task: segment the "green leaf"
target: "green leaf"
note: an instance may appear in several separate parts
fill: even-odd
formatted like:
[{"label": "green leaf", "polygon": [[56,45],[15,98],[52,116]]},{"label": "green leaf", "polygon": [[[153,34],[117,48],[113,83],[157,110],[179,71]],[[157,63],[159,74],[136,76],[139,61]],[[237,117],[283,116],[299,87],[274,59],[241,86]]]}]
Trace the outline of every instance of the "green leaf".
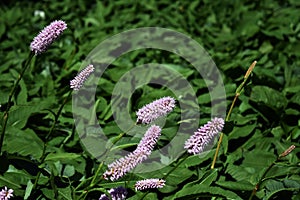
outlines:
[{"label": "green leaf", "polygon": [[33,185],[33,184],[30,180],[27,182],[27,186],[26,187],[24,199],[27,200],[30,195],[32,191]]},{"label": "green leaf", "polygon": [[193,172],[191,170],[184,168],[178,168],[180,167],[177,168],[167,177],[166,182],[168,182],[169,185],[173,185],[175,186],[183,182],[193,175]]},{"label": "green leaf", "polygon": [[300,190],[300,186],[299,183],[296,182],[291,180],[278,181],[274,180],[268,180],[266,186],[266,195],[264,199],[269,199],[274,195],[279,192],[286,191],[298,191]]},{"label": "green leaf", "polygon": [[63,163],[68,163],[68,162],[76,160],[76,159],[82,157],[78,154],[72,153],[51,153],[46,156],[45,161],[59,161]]},{"label": "green leaf", "polygon": [[255,122],[254,124],[252,124],[245,126],[240,127],[236,126],[234,128],[230,134],[229,134],[228,138],[229,140],[234,139],[238,139],[236,138],[250,136],[252,132],[256,127],[257,126]]},{"label": "green leaf", "polygon": [[217,181],[216,184],[223,187],[224,188],[226,188],[230,190],[241,191],[250,191],[254,189],[254,185],[250,183],[246,180],[242,180],[244,181],[233,182],[235,181]]},{"label": "green leaf", "polygon": [[67,165],[64,169],[63,174],[63,176],[70,177],[74,175],[75,173],[75,167],[71,165]]},{"label": "green leaf", "polygon": [[19,94],[18,93],[17,102],[19,105],[26,104],[27,102],[27,97],[28,97],[27,93],[27,89],[25,84],[23,80],[21,80],[20,83],[21,90]]},{"label": "green leaf", "polygon": [[71,191],[72,192],[70,187],[65,187],[67,188],[58,188],[58,193],[60,198],[68,200],[72,200],[72,195]]},{"label": "green leaf", "polygon": [[201,184],[196,184],[198,185],[194,185],[188,188],[184,188],[175,194],[174,199],[188,198],[191,197],[208,197],[206,196],[215,197],[222,197],[228,199],[237,200],[241,200],[243,199],[233,192],[219,188],[219,187],[206,186]]},{"label": "green leaf", "polygon": [[218,175],[218,170],[216,169],[212,169],[214,170],[208,171],[204,174],[203,178],[200,183],[200,184],[204,185],[208,185],[207,186],[211,184],[214,180],[215,181]]},{"label": "green leaf", "polygon": [[49,199],[54,199],[54,193],[52,189],[42,188],[41,190],[43,194],[44,195]]},{"label": "green leaf", "polygon": [[265,105],[276,111],[280,111],[284,109],[287,105],[287,100],[282,94],[282,93],[274,89],[270,88],[266,86],[257,86],[253,87],[250,99],[255,102],[264,104]]},{"label": "green leaf", "polygon": [[35,158],[36,159],[40,158],[42,156],[43,148],[43,141],[35,134],[33,130],[30,129],[22,130],[13,127],[9,127],[7,131],[8,134],[6,135],[4,145],[4,150],[5,150],[12,154],[17,153],[20,155],[24,156],[28,156],[29,155]]},{"label": "green leaf", "polygon": [[9,168],[6,173],[3,174],[3,176],[0,176],[0,185],[2,185],[6,186],[10,188],[17,189],[21,188],[21,185],[26,185],[30,179],[33,179],[33,176],[32,176],[25,171],[23,170],[16,169],[14,166],[10,165]]}]

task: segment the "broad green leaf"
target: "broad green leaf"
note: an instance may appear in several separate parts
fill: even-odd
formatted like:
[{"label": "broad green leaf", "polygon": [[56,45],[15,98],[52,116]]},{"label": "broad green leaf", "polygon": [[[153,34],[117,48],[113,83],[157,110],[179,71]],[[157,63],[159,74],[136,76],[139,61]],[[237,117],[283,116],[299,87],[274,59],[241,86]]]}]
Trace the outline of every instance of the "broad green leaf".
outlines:
[{"label": "broad green leaf", "polygon": [[196,184],[198,185],[194,185],[188,188],[184,188],[175,194],[174,199],[186,198],[193,197],[208,197],[206,196],[215,197],[223,197],[223,198],[235,200],[241,199],[243,199],[233,192],[219,188],[219,187],[206,186],[201,184]]},{"label": "broad green leaf", "polygon": [[54,199],[54,193],[52,189],[42,188],[41,190],[43,194],[44,195],[49,199]]},{"label": "broad green leaf", "polygon": [[173,185],[175,186],[181,183],[193,175],[193,172],[188,169],[184,168],[178,168],[176,169],[168,176],[166,180],[168,183],[168,185]]},{"label": "broad green leaf", "polygon": [[255,186],[247,181],[248,180],[244,180],[242,181],[235,182],[233,181],[217,181],[216,184],[223,187],[224,188],[226,188],[230,190],[241,191],[249,191],[253,190]]},{"label": "broad green leaf", "polygon": [[59,161],[63,163],[68,163],[68,162],[76,160],[76,159],[82,157],[78,154],[72,153],[51,153],[46,156],[45,161]]},{"label": "broad green leaf", "polygon": [[275,111],[280,111],[284,109],[287,105],[287,100],[282,94],[282,93],[276,90],[266,86],[255,86],[254,88],[253,86],[252,92],[250,98],[253,101],[259,103],[261,103],[269,107]]},{"label": "broad green leaf", "polygon": [[208,172],[204,174],[203,178],[200,183],[200,184],[205,185],[211,185],[212,182],[215,181],[218,175],[218,170],[216,169],[212,169],[214,170],[208,171]]},{"label": "broad green leaf", "polygon": [[256,127],[256,123],[255,123],[253,124],[252,124],[240,127],[236,126],[234,128],[230,134],[229,134],[228,138],[229,140],[234,139],[236,139],[240,137],[246,137],[251,135],[253,131]]},{"label": "broad green leaf", "polygon": [[67,187],[65,188],[59,188],[58,191],[59,196],[63,199],[70,200],[72,200],[71,188]]},{"label": "broad green leaf", "polygon": [[43,148],[43,141],[36,135],[34,131],[30,129],[22,130],[13,127],[9,127],[7,131],[8,135],[7,133],[5,137],[4,148],[5,150],[12,154],[16,153],[23,156],[32,156],[36,159],[38,159],[42,156]]},{"label": "broad green leaf", "polygon": [[285,179],[282,183],[282,181],[270,180],[268,180],[266,186],[266,197],[265,195],[264,199],[271,199],[272,196],[279,192],[284,191],[299,191],[300,187],[299,182],[294,181]]},{"label": "broad green leaf", "polygon": [[0,176],[0,184],[6,186],[10,188],[19,189],[21,188],[21,185],[26,185],[29,180],[33,178],[33,177],[24,170],[20,170],[15,168],[14,166],[10,165],[9,168],[6,173],[3,174],[3,176]]}]

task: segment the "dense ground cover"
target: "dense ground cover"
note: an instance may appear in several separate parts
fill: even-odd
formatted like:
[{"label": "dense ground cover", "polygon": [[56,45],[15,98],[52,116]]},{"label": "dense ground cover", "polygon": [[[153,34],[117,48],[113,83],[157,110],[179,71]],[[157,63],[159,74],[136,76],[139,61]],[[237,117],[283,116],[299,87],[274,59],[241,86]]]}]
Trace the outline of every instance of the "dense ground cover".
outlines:
[{"label": "dense ground cover", "polygon": [[[176,1],[171,3],[167,1],[75,1],[67,0],[61,1],[42,1],[37,3],[32,1],[0,1],[0,73],[1,135],[5,136],[1,145],[0,186],[13,189],[13,199],[99,199],[100,195],[115,187],[122,186],[128,190],[128,199],[254,199],[299,199],[300,178],[299,174],[300,104],[300,18],[298,1]],[[187,35],[202,45],[212,58],[221,73],[226,92],[227,113],[248,68],[254,60],[258,62],[245,84],[225,125],[223,138],[215,165],[211,168],[217,145],[208,153],[201,157],[192,155],[178,159],[161,169],[141,174],[131,173],[114,182],[103,179],[102,175],[106,170],[109,163],[100,163],[82,143],[82,135],[76,131],[73,115],[71,90],[69,84],[79,70],[86,56],[102,41],[120,32],[141,27],[164,27]],[[111,99],[114,88],[124,74],[139,65],[150,63],[161,63],[181,74],[190,84],[197,96],[201,117],[199,122],[199,127],[211,120],[212,104],[207,84],[189,62],[175,54],[157,49],[142,49],[119,56],[107,69],[99,81],[96,93],[95,115],[105,134],[112,139],[122,135],[122,140],[117,144],[120,148],[133,151],[139,140],[131,135],[123,135],[115,120],[111,106]],[[62,19],[69,25],[60,38],[51,45],[47,51],[34,57],[19,83],[13,96],[11,107],[8,102],[11,91],[28,59],[30,43],[40,30],[54,20]],[[136,120],[135,112],[144,105],[164,96],[173,96],[179,103],[181,98],[166,87],[150,84],[137,88],[130,100],[129,112],[132,120]],[[180,121],[181,108],[178,103],[176,108],[167,116],[162,132],[162,136],[155,148],[159,149],[169,143],[181,124],[190,121]],[[166,179],[166,185],[162,188],[143,191],[134,191],[134,185],[137,180],[153,177]],[[293,144],[297,147],[287,156],[279,156]],[[6,109],[10,106],[7,125],[4,125]]]}]

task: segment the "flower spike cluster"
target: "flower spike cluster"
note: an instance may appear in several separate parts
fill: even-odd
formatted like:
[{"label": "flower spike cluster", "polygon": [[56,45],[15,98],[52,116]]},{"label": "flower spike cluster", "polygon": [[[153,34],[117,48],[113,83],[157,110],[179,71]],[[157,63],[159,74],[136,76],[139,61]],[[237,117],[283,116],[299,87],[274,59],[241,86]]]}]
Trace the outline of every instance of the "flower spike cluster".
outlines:
[{"label": "flower spike cluster", "polygon": [[187,149],[188,153],[194,154],[198,154],[202,153],[205,149],[205,147],[212,142],[219,132],[221,132],[224,126],[224,119],[220,118],[215,118],[197,130],[185,143],[185,144],[184,148]]},{"label": "flower spike cluster", "polygon": [[139,190],[143,190],[151,188],[163,188],[165,184],[165,180],[159,179],[144,179],[146,180],[137,181],[135,185],[135,189],[136,191]]},{"label": "flower spike cluster", "polygon": [[9,191],[5,185],[4,189],[1,190],[0,195],[0,200],[7,200],[11,198],[12,196],[13,198],[13,189],[9,189]]},{"label": "flower spike cluster", "polygon": [[[127,190],[125,188],[121,187],[116,187],[118,188],[113,188],[108,191],[110,195],[111,199],[111,200],[125,200],[127,195]],[[102,194],[99,199],[100,200],[110,200],[110,199],[107,195],[103,194]]]},{"label": "flower spike cluster", "polygon": [[91,65],[89,65],[80,72],[74,79],[70,81],[70,87],[74,89],[74,90],[78,90],[82,87],[84,83],[87,79],[94,71],[94,66],[90,64]]},{"label": "flower spike cluster", "polygon": [[30,45],[30,49],[36,54],[34,55],[40,54],[46,51],[51,44],[62,34],[65,29],[67,29],[67,25],[64,21],[60,20],[56,20],[42,30],[33,40]]},{"label": "flower spike cluster", "polygon": [[156,100],[151,103],[146,105],[140,109],[136,112],[137,118],[137,123],[139,124],[141,123],[145,124],[149,124],[153,121],[162,116],[164,116],[166,115],[174,109],[175,105],[175,99],[171,97],[163,97],[163,98]]},{"label": "flower spike cluster", "polygon": [[102,176],[106,179],[110,178],[111,181],[114,181],[122,177],[128,172],[134,168],[139,164],[148,158],[152,151],[158,139],[161,134],[161,130],[160,126],[152,125],[147,131],[135,150],[131,153],[126,156],[119,159],[108,165],[108,170]]}]

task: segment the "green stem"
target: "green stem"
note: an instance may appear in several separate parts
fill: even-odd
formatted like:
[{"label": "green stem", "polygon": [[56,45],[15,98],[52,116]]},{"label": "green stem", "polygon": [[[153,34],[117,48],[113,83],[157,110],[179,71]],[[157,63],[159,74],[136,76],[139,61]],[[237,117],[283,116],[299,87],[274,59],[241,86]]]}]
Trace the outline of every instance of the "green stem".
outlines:
[{"label": "green stem", "polygon": [[[104,162],[102,161],[99,165],[97,170],[93,177],[93,178],[89,186],[86,187],[81,194],[79,198],[79,199],[83,198],[84,200],[86,196],[90,190],[90,188],[94,187],[101,179],[97,179],[98,176],[103,166]],[[134,123],[128,130],[119,134],[112,142],[112,145],[102,154],[107,157],[107,152],[108,152],[112,149],[114,144],[115,144],[129,131],[136,125]],[[91,179],[87,179],[82,183],[80,183],[80,186],[84,184],[87,181]],[[75,191],[81,187],[77,186],[75,190]],[[84,195],[84,199],[83,197]]]},{"label": "green stem", "polygon": [[265,171],[262,176],[258,183],[256,185],[252,192],[250,197],[249,200],[253,200],[252,199],[255,195],[257,191],[259,188],[259,187],[266,175],[269,171],[275,164],[279,159],[279,157],[276,159],[277,160],[272,163],[271,164]]},{"label": "green stem", "polygon": [[69,91],[68,95],[64,100],[57,113],[56,113],[54,122],[51,127],[50,131],[48,133],[45,138],[46,142],[48,140],[50,136],[53,132],[55,128],[56,123],[57,125],[58,120],[63,108],[67,102],[72,93],[72,89],[71,91]]},{"label": "green stem", "polygon": [[265,171],[258,182],[255,186],[255,187],[252,192],[250,198],[249,196],[249,200],[253,200],[252,199],[256,194],[256,193],[267,174],[276,163],[281,159],[286,156],[290,153],[296,148],[294,147],[296,146],[292,145],[291,146],[278,156],[276,160],[270,164],[268,168]]},{"label": "green stem", "polygon": [[[40,159],[41,160],[40,163],[43,163],[46,157],[46,150],[48,142],[49,137],[50,137],[53,132],[58,121],[58,120],[63,108],[67,102],[72,93],[73,90],[70,90],[67,97],[64,100],[57,112],[55,116],[55,118],[53,123],[47,135],[46,134],[43,150],[42,155]],[[38,181],[40,177],[41,173],[41,171],[39,171],[36,177],[32,190],[33,190],[37,187]]]},{"label": "green stem", "polygon": [[[234,106],[236,102],[236,101],[240,95],[247,81],[255,66],[257,62],[258,61],[254,61],[250,66],[247,71],[245,75],[244,74],[244,79],[242,83],[240,84],[235,93],[235,96],[232,102],[229,110],[226,116],[225,121],[226,122],[228,122],[230,118],[230,116],[233,110]],[[214,158],[211,165],[211,169],[215,169],[214,168],[218,155],[218,153],[220,149],[221,144],[223,139],[224,134],[223,131],[220,135],[218,142],[217,148],[215,153]]]},{"label": "green stem", "polygon": [[99,173],[103,165],[103,160],[99,165],[97,170],[91,182],[90,187],[93,187],[95,185],[95,181],[98,176]]},{"label": "green stem", "polygon": [[18,87],[19,83],[23,76],[26,70],[29,66],[34,55],[34,54],[35,53],[31,52],[28,57],[28,58],[22,67],[23,68],[20,74],[11,91],[9,95],[6,109],[3,116],[3,122],[1,134],[0,139],[0,153],[2,152],[2,148],[4,139],[5,132],[8,120],[9,111],[12,106],[12,99]]}]

